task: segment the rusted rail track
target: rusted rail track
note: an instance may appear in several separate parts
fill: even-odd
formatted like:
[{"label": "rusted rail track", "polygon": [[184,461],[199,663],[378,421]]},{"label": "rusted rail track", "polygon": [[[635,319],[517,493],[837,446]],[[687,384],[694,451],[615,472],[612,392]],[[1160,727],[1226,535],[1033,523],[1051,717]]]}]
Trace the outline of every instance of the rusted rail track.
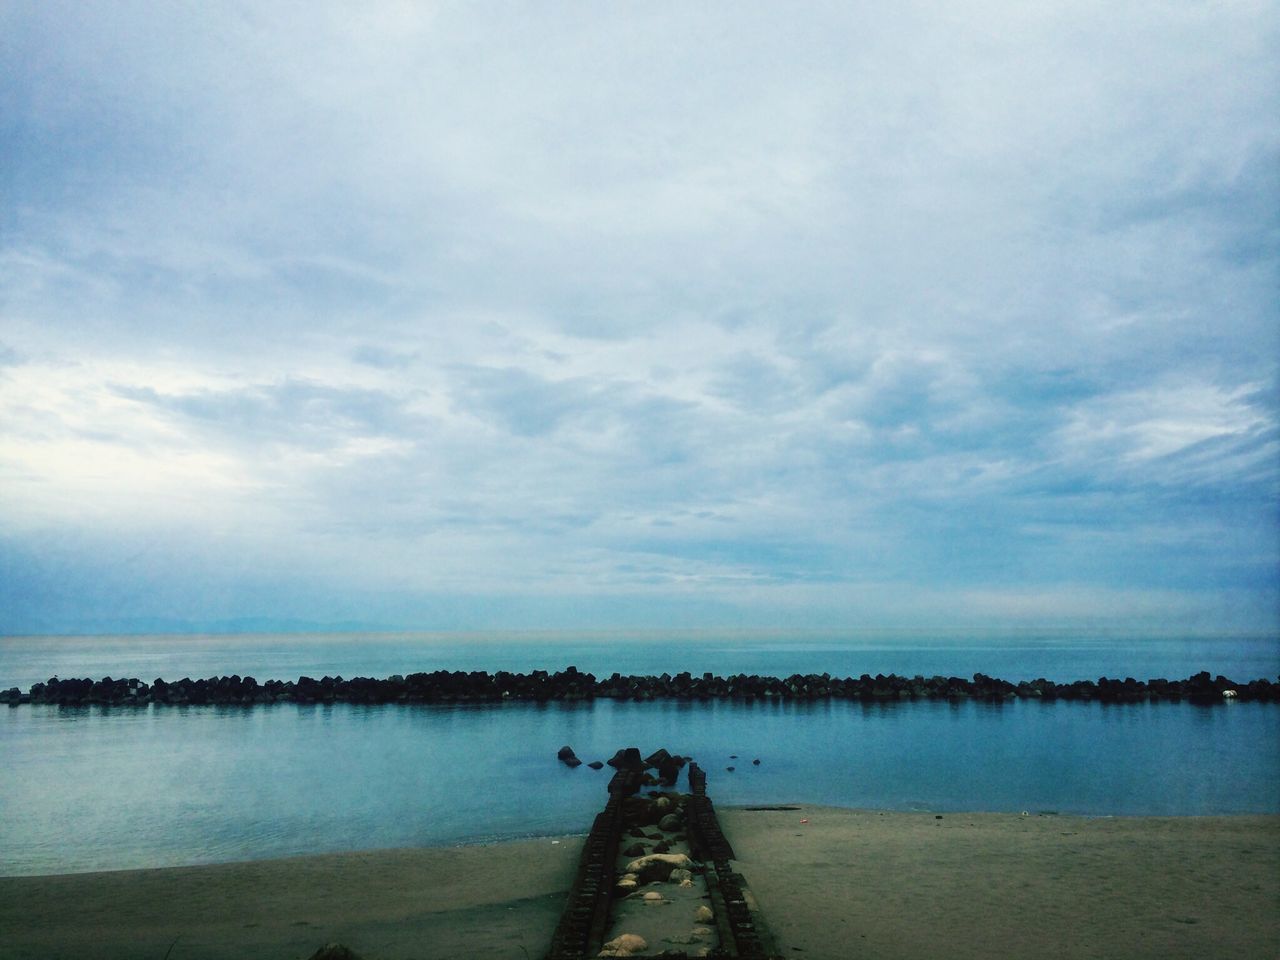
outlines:
[{"label": "rusted rail track", "polygon": [[694,856],[704,863],[704,872],[723,955],[748,960],[768,960],[779,955],[758,908],[741,873],[734,870],[731,863],[737,857],[721,829],[711,800],[706,793],[706,774],[695,762],[689,766],[690,798],[689,837]]},{"label": "rusted rail track", "polygon": [[608,784],[609,798],[603,810],[596,816],[585,842],[577,871],[562,915],[553,937],[547,960],[576,960],[597,955],[601,949],[608,921],[614,878],[614,869],[622,828],[622,800],[639,790],[640,772],[618,770]]}]

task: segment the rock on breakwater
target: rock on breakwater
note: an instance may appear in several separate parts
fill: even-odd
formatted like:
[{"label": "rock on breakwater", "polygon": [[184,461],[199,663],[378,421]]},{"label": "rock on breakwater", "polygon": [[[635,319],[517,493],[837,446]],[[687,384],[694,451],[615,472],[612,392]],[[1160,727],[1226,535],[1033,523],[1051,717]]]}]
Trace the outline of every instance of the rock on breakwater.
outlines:
[{"label": "rock on breakwater", "polygon": [[554,673],[536,669],[530,673],[441,671],[396,675],[384,679],[300,676],[296,681],[258,680],[237,675],[201,679],[155,680],[149,684],[138,679],[52,679],[23,691],[15,687],[0,692],[0,703],[144,705],[249,705],[265,703],[495,703],[508,701],[571,702],[602,698],[630,700],[773,700],[812,701],[836,699],[871,701],[969,698],[990,701],[1020,699],[1101,701],[1114,703],[1177,700],[1220,704],[1230,700],[1280,702],[1280,683],[1261,678],[1243,683],[1202,672],[1183,680],[1098,679],[1059,683],[1043,679],[1015,683],[977,673],[972,678],[883,675],[838,678],[825,673],[779,677],[737,674],[723,678],[706,672],[697,678],[688,673],[598,678],[571,667]]}]

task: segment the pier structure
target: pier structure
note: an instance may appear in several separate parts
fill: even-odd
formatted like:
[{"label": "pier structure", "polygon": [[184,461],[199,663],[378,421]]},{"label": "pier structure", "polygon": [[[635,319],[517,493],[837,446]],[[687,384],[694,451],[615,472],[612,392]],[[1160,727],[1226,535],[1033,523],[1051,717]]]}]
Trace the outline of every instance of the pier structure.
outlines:
[{"label": "pier structure", "polygon": [[[636,796],[647,779],[643,769],[619,769],[608,783],[608,801],[593,822],[546,960],[583,960],[600,956],[661,956],[672,960],[700,957],[743,960],[779,960],[780,956],[743,875],[734,868],[735,853],[722,831],[707,789],[707,773],[694,762],[688,764],[689,794],[656,790],[650,795],[670,804],[677,796],[682,818],[675,845],[661,839],[656,849],[688,850],[688,856],[675,852],[669,859],[690,863],[693,875],[680,882],[682,898],[668,899],[674,894],[657,892],[669,886],[659,882],[646,882],[645,866],[639,867],[639,883],[627,869],[668,855],[633,857],[639,844],[623,849],[625,839],[645,836],[644,831],[627,826],[636,809]],[[697,903],[697,936],[672,936],[664,942],[649,942],[629,931],[644,928],[643,920],[662,916],[654,911],[687,909]],[[665,834],[649,833],[649,839]]]}]

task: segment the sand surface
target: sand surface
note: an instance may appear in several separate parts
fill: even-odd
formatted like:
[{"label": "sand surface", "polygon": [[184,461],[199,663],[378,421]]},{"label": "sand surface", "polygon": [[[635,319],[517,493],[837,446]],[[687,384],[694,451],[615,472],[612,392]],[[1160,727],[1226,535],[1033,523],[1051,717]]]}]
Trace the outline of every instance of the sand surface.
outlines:
[{"label": "sand surface", "polygon": [[[1277,958],[1280,954],[1280,817],[1090,819],[998,814],[901,814],[805,807],[786,811],[719,810],[722,825],[785,957],[825,959],[949,957],[1121,958],[1188,957]],[[146,958],[178,960],[225,958],[305,958],[327,941],[342,941],[369,959],[541,958],[558,917],[580,852],[580,840],[566,837],[474,847],[373,852],[187,868],[27,878],[0,878],[0,958]]]},{"label": "sand surface", "polygon": [[369,960],[506,958],[540,960],[560,915],[581,851],[581,837],[466,847],[369,852],[195,867],[43,877],[0,878],[0,959],[163,960],[172,943],[169,960],[283,960],[308,957],[326,942],[342,942]]},{"label": "sand surface", "polygon": [[904,814],[806,807],[795,811],[718,811],[723,829],[784,956],[812,958],[1037,958],[1269,958],[1280,958],[1280,817],[1150,818],[1088,818],[999,814]]}]

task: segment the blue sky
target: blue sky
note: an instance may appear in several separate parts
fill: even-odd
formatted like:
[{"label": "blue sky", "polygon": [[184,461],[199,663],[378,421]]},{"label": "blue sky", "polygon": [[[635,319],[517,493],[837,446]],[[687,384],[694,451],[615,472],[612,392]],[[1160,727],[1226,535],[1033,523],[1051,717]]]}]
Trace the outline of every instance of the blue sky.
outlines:
[{"label": "blue sky", "polygon": [[772,627],[1055,627],[1172,632],[1280,630],[1280,387],[1280,6],[1266,2],[969,2],[953,4],[688,4],[5,3],[0,12],[0,633],[330,625],[421,628]]}]

